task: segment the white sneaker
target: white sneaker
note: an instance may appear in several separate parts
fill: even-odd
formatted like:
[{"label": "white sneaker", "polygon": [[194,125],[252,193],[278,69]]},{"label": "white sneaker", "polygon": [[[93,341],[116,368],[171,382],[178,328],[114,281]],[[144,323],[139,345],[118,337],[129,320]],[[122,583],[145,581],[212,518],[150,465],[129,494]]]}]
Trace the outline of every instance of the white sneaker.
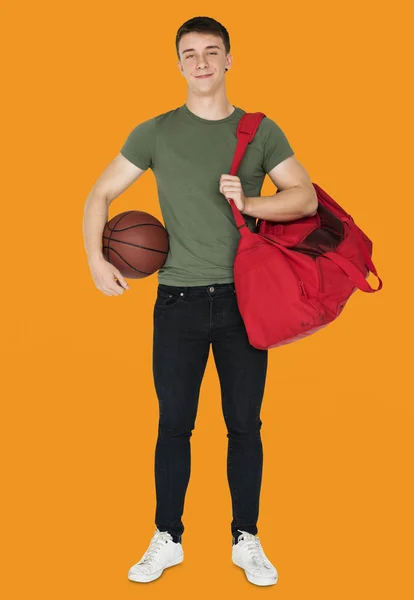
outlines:
[{"label": "white sneaker", "polygon": [[267,558],[260,543],[259,537],[248,532],[237,530],[242,533],[238,537],[238,542],[232,546],[232,557],[233,563],[245,570],[246,577],[251,583],[262,586],[277,584],[278,574],[276,569]]},{"label": "white sneaker", "polygon": [[128,579],[137,582],[150,582],[160,577],[164,569],[178,564],[182,562],[184,558],[183,548],[181,543],[174,543],[171,534],[167,531],[161,532],[156,527],[156,532],[152,538],[149,547],[139,562],[132,566],[128,573]]}]

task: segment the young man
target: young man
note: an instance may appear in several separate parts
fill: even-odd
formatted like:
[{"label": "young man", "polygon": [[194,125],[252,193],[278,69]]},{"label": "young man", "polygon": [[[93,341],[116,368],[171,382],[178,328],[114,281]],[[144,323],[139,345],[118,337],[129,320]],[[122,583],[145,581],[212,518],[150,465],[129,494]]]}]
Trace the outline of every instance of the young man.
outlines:
[{"label": "young man", "polygon": [[[179,27],[176,38],[179,71],[188,83],[186,104],[138,124],[128,136],[119,154],[98,180],[85,212],[85,238],[92,274],[100,290],[110,295],[123,293],[126,282],[117,270],[102,258],[99,248],[107,216],[96,198],[105,198],[105,207],[150,167],[156,178],[163,219],[169,233],[170,249],[166,262],[158,272],[158,291],[154,309],[153,371],[160,412],[155,458],[156,500],[155,533],[145,554],[128,572],[131,581],[147,582],[158,578],[166,567],[180,563],[184,556],[182,545],[184,499],[190,476],[190,440],[195,424],[200,389],[211,344],[220,382],[223,413],[228,432],[227,472],[232,501],[233,519],[231,523],[233,562],[244,569],[249,581],[258,585],[271,585],[277,582],[277,571],[266,557],[257,534],[263,456],[260,413],[266,378],[268,353],[251,346],[238,308],[233,277],[233,263],[240,236],[229,203],[231,197],[244,215],[248,227],[255,232],[257,217],[280,221],[295,219],[316,212],[317,198],[307,172],[293,156],[294,152],[282,131],[272,119],[265,117],[260,124],[254,139],[248,147],[236,176],[228,175],[237,142],[236,129],[244,110],[231,104],[226,97],[225,74],[233,66],[228,32],[219,22],[207,17],[195,17]],[[267,172],[279,189],[277,197],[260,197],[260,191]],[[206,515],[200,514],[200,524]],[[121,284],[115,284],[114,275]]]}]

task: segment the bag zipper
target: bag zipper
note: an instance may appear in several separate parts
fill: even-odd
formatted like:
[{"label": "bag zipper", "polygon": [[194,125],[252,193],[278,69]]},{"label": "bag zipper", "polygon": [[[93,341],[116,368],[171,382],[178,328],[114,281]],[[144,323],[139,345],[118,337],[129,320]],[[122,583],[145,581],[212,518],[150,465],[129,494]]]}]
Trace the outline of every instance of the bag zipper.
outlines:
[{"label": "bag zipper", "polygon": [[305,289],[304,282],[301,280],[299,280],[299,284],[301,288],[302,294],[306,299],[307,301],[314,309],[318,314],[321,314],[319,310],[309,298],[309,297]]}]

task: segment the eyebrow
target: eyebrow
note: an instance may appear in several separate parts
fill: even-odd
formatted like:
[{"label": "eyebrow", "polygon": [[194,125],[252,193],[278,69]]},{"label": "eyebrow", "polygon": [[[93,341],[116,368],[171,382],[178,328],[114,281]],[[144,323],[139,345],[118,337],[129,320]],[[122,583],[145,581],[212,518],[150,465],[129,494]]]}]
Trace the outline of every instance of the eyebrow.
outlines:
[{"label": "eyebrow", "polygon": [[[210,46],[206,46],[205,49],[216,48],[220,50],[220,47],[216,45],[208,45]],[[195,51],[194,47],[183,51],[182,54],[187,53],[185,52]]]}]

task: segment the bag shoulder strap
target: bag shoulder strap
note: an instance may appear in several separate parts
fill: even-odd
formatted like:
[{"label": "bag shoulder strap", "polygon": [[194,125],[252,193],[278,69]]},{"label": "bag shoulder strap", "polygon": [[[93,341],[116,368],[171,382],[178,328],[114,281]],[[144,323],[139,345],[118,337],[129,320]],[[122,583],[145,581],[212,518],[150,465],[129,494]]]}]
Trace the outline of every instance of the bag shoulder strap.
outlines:
[{"label": "bag shoulder strap", "polygon": [[[236,174],[242,159],[248,145],[253,139],[261,121],[266,115],[260,111],[255,113],[245,113],[239,121],[236,129],[237,143],[230,171],[230,175],[234,175]],[[236,223],[240,233],[243,235],[248,235],[250,231],[247,226],[244,218],[232,199],[230,199],[230,203]],[[246,226],[246,230],[242,230],[240,229]]]},{"label": "bag shoulder strap", "polygon": [[236,149],[234,154],[230,172],[231,175],[235,175],[239,167],[242,158],[246,150],[247,146],[253,139],[259,126],[261,121],[266,115],[260,111],[255,113],[246,113],[242,116],[237,125],[236,134],[238,141]]}]

